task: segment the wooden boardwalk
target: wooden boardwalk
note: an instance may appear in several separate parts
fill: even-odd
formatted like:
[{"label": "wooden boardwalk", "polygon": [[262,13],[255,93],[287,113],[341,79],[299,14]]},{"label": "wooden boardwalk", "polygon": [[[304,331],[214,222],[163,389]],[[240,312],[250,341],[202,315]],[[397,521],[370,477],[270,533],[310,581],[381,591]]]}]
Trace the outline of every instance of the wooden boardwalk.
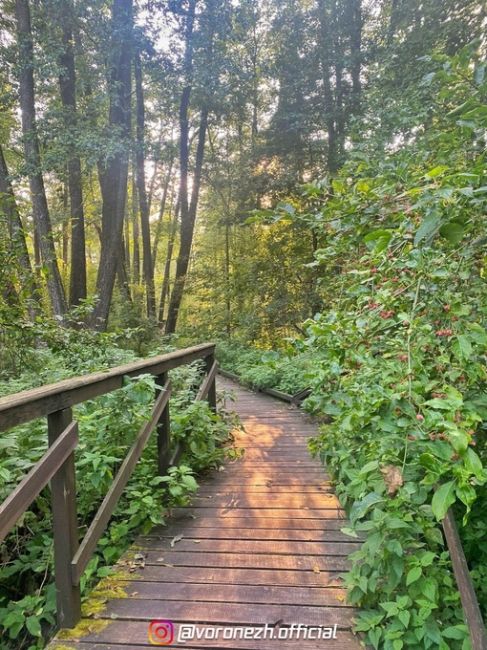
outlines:
[{"label": "wooden boardwalk", "polygon": [[[220,379],[218,387],[235,392],[236,402],[232,407],[241,417],[245,431],[237,433],[236,445],[245,449],[243,457],[205,479],[191,507],[179,509],[166,527],[155,528],[149,535],[140,538],[134,548],[119,563],[120,572],[106,582],[100,591],[101,599],[87,604],[95,613],[95,618],[85,618],[75,631],[59,637],[49,647],[84,650],[132,650],[153,646],[148,639],[149,624],[156,618],[174,622],[174,639],[168,647],[255,650],[319,649],[348,650],[361,648],[360,642],[350,631],[354,610],[346,605],[344,590],[340,587],[339,574],[347,567],[347,555],[357,549],[357,544],[341,532],[344,515],[319,462],[312,460],[307,449],[307,439],[316,433],[316,427],[298,410],[269,397],[246,390],[227,380]],[[332,630],[322,632],[325,639],[284,638],[291,633],[282,629],[293,624],[333,628],[334,639],[326,639]],[[261,627],[267,625],[276,627],[264,629],[259,639],[243,638],[240,630],[213,632],[207,626],[239,628],[243,626]],[[197,632],[189,627],[187,642],[177,641],[181,624],[196,625],[206,638],[189,638]],[[169,625],[159,624],[159,634],[164,634]],[[157,625],[152,625],[152,635],[156,634]]]}]

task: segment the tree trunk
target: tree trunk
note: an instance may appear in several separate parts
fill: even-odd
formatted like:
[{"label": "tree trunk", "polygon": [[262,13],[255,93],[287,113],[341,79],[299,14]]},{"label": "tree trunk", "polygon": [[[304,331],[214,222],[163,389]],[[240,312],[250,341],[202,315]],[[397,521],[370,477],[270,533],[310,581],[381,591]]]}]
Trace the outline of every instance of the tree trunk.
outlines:
[{"label": "tree trunk", "polygon": [[334,62],[335,80],[335,104],[334,108],[336,140],[336,168],[338,169],[343,158],[345,142],[345,125],[344,94],[343,74],[345,57],[343,41],[343,33],[344,29],[342,25],[343,13],[336,0],[332,0],[331,5],[331,25],[334,36],[333,41],[333,50],[330,54],[330,59]]},{"label": "tree trunk", "polygon": [[132,219],[133,241],[133,250],[132,271],[133,273],[132,277],[134,284],[138,285],[140,282],[140,254],[139,231],[138,209],[137,202],[137,190],[134,172],[134,169],[132,172]]},{"label": "tree trunk", "polygon": [[201,182],[201,178],[208,121],[208,110],[205,106],[201,113],[192,189],[191,201],[184,220],[182,194],[180,194],[181,210],[180,245],[176,268],[176,276],[169,306],[165,332],[167,334],[174,333],[182,300],[191,251],[198,202]]},{"label": "tree trunk", "polygon": [[158,320],[159,326],[162,327],[164,322],[165,305],[170,292],[170,270],[174,246],[176,237],[180,205],[179,201],[178,201],[170,227],[163,279],[161,290],[161,295],[159,307]]},{"label": "tree trunk", "polygon": [[0,145],[0,206],[3,212],[7,216],[9,235],[14,253],[18,261],[18,274],[22,291],[33,297],[29,302],[29,315],[33,320],[36,315],[40,300],[39,290],[33,273],[22,222],[18,210],[13,190],[9,176],[6,161]]},{"label": "tree trunk", "polygon": [[330,13],[327,9],[327,0],[318,0],[320,35],[320,53],[323,81],[323,97],[325,118],[328,140],[327,167],[329,172],[334,175],[338,168],[337,153],[337,143],[334,99],[331,85],[332,55],[331,57],[332,39],[330,24]]},{"label": "tree trunk", "polygon": [[152,254],[153,265],[155,270],[157,256],[158,252],[158,246],[162,230],[162,227],[166,204],[167,202],[167,196],[172,173],[173,163],[173,159],[172,157],[170,163],[166,177],[164,183],[163,191],[158,218],[154,240]]},{"label": "tree trunk", "polygon": [[15,9],[20,60],[19,90],[25,160],[29,171],[29,182],[35,226],[38,236],[38,242],[41,255],[48,272],[47,285],[53,312],[57,316],[63,319],[66,311],[66,300],[57,261],[56,253],[41,167],[40,149],[37,131],[35,105],[33,45],[31,27],[30,9],[28,0],[16,0]]},{"label": "tree trunk", "polygon": [[[79,305],[87,296],[85,226],[82,185],[81,161],[74,148],[71,144],[68,162],[68,180],[71,220],[71,260],[69,301],[72,306]],[[73,45],[73,9],[69,0],[62,0],[59,4],[59,18],[62,31],[62,43],[63,47],[59,61],[61,70],[59,78],[60,93],[63,106],[63,115],[66,132],[70,135],[70,143],[74,142],[77,121],[76,106],[76,87],[75,64]]]},{"label": "tree trunk", "polygon": [[127,261],[125,255],[125,242],[123,237],[122,241],[119,260],[118,259],[117,272],[117,277],[121,294],[127,302],[132,303],[132,298],[130,290],[129,279],[127,267]]},{"label": "tree trunk", "polygon": [[363,22],[361,0],[348,0],[348,20],[346,21],[349,26],[351,55],[350,74],[351,74],[352,84],[351,110],[353,114],[357,114],[360,110],[361,98],[361,81],[360,77],[361,73],[362,55],[361,49],[362,47],[362,28]]},{"label": "tree trunk", "polygon": [[146,294],[147,315],[149,319],[155,319],[155,298],[154,275],[151,246],[149,215],[145,177],[145,112],[142,73],[140,54],[137,50],[134,57],[135,84],[136,94],[136,155],[137,187],[139,200],[143,258],[143,271]]},{"label": "tree trunk", "polygon": [[189,261],[189,251],[187,251],[187,238],[190,222],[188,188],[189,160],[189,107],[192,88],[193,64],[193,37],[195,17],[196,0],[191,0],[186,17],[184,66],[185,84],[182,92],[179,111],[180,145],[180,169],[179,202],[181,221],[181,246],[184,246],[184,250],[179,252],[174,288],[172,292],[165,332],[173,333],[175,329],[184,286],[184,278]]},{"label": "tree trunk", "polygon": [[103,197],[102,218],[102,239],[100,261],[97,278],[97,289],[98,301],[92,315],[92,326],[103,331],[107,324],[117,269],[117,265],[122,243],[123,227],[127,189],[128,167],[128,151],[130,138],[132,33],[133,29],[133,0],[113,0],[112,13],[112,36],[109,86],[110,92],[109,129],[120,133],[120,141],[118,149],[109,156],[102,174],[101,183]]}]

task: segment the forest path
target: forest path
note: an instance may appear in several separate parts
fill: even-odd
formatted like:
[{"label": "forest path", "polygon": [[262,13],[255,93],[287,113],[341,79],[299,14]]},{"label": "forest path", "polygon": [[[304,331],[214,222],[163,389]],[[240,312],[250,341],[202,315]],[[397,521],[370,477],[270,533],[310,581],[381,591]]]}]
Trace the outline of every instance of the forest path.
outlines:
[{"label": "forest path", "polygon": [[[117,565],[120,572],[102,582],[98,590],[101,600],[90,599],[86,607],[95,618],[84,618],[75,630],[60,634],[49,648],[88,650],[134,650],[155,645],[185,648],[221,648],[239,650],[288,650],[292,648],[348,650],[361,648],[360,642],[350,631],[354,610],[345,604],[345,595],[338,576],[347,566],[347,556],[358,548],[357,543],[339,531],[345,524],[343,512],[320,463],[309,456],[307,439],[317,433],[317,426],[297,409],[270,397],[249,391],[226,379],[219,378],[219,390],[232,391],[236,402],[228,406],[239,414],[244,428],[236,433],[236,446],[245,449],[244,455],[204,480],[190,507],[177,509],[166,527],[156,527],[146,536],[142,536]],[[294,627],[293,637],[285,627],[293,625],[322,626],[321,638],[307,638]],[[262,629],[260,638],[243,637],[242,625]],[[208,626],[229,627],[216,633]],[[177,638],[186,629],[186,640]],[[150,629],[154,640],[156,644],[149,642]],[[197,628],[204,638],[197,638]]]}]

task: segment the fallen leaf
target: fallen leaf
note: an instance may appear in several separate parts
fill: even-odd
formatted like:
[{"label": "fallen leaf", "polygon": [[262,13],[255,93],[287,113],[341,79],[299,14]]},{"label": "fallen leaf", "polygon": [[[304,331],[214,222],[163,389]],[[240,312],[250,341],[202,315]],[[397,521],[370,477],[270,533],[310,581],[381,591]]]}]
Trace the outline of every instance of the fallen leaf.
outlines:
[{"label": "fallen leaf", "polygon": [[318,566],[314,566],[313,568],[313,572],[317,574],[319,574],[321,572],[319,567]]},{"label": "fallen leaf", "polygon": [[403,477],[401,471],[397,466],[391,465],[387,465],[380,469],[387,487],[388,495],[393,497],[404,482]]}]

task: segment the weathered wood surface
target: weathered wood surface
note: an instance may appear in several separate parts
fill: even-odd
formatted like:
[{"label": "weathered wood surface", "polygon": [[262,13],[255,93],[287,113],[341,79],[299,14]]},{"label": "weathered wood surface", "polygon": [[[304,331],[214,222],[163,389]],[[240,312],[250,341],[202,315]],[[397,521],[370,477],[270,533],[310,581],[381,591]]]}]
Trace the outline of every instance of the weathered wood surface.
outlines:
[{"label": "weathered wood surface", "polygon": [[215,344],[200,345],[137,361],[108,370],[83,376],[72,378],[0,398],[0,432],[12,427],[63,409],[69,408],[85,401],[121,388],[126,377],[135,377],[143,373],[147,373],[159,376],[175,368],[199,359],[213,358]]},{"label": "weathered wood surface", "polygon": [[[311,459],[307,450],[307,439],[316,433],[316,427],[298,410],[269,397],[247,391],[228,380],[219,379],[220,388],[234,391],[236,403],[227,405],[239,413],[245,430],[236,434],[236,445],[246,450],[243,456],[201,482],[201,487],[190,507],[176,509],[167,527],[158,527],[138,539],[137,545],[119,561],[119,572],[110,582],[118,587],[96,620],[84,619],[79,630],[71,632],[73,639],[58,638],[51,646],[84,650],[132,650],[152,646],[148,639],[149,624],[154,618],[174,621],[176,636],[171,646],[191,649],[278,650],[332,648],[336,650],[361,649],[360,641],[350,633],[354,611],[346,603],[339,576],[348,565],[347,555],[358,548],[358,542],[343,534],[344,514],[330,486],[329,479],[317,461]],[[336,638],[329,640],[264,638],[257,640],[241,638],[177,642],[177,628],[182,624],[261,627],[299,624],[337,627]]]}]

